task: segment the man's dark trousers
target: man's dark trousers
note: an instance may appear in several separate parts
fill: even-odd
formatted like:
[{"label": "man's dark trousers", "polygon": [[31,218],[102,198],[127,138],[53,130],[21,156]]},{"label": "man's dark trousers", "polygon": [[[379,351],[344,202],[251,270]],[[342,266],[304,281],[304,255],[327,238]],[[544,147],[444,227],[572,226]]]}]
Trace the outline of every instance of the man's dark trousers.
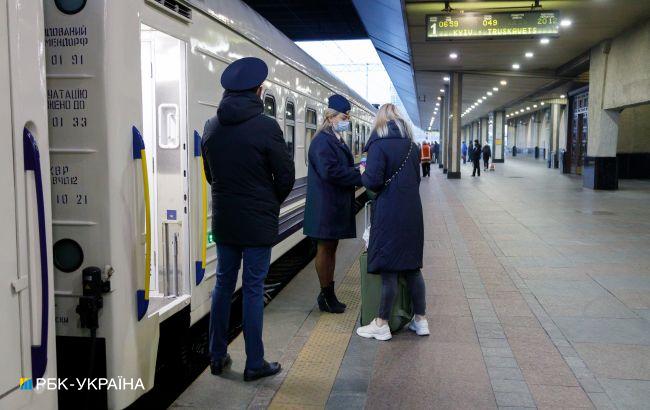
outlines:
[{"label": "man's dark trousers", "polygon": [[210,320],[210,352],[212,361],[217,361],[225,356],[227,352],[229,320],[232,301],[232,296],[236,286],[239,270],[243,259],[242,291],[243,295],[243,331],[245,340],[246,364],[246,369],[260,369],[264,363],[264,350],[262,338],[264,299],[264,282],[269,268],[271,253],[271,247],[249,247],[226,245],[217,245],[217,278],[212,297],[212,312],[218,312]]},{"label": "man's dark trousers", "polygon": [[480,159],[476,159],[472,161],[473,163],[473,171],[472,176],[475,176],[476,172],[478,172],[478,176],[480,176],[481,172],[480,167]]}]

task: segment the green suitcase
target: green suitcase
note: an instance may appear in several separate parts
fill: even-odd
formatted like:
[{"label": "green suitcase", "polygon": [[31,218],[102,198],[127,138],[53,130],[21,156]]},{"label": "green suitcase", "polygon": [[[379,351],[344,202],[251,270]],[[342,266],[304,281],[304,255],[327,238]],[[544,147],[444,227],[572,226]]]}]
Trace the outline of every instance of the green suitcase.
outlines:
[{"label": "green suitcase", "polygon": [[[381,296],[382,280],[380,275],[367,273],[367,252],[364,251],[360,257],[361,306],[360,318],[360,322],[362,326],[369,324],[378,314]],[[410,296],[407,287],[405,279],[401,274],[398,281],[398,291],[394,302],[389,321],[389,325],[391,332],[397,332],[411,321],[414,315]]]}]

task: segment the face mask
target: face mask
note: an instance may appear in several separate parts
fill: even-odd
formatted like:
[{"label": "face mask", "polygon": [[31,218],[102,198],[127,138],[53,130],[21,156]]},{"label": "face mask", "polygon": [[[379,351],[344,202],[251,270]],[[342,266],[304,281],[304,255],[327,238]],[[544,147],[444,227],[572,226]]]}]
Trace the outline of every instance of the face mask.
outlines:
[{"label": "face mask", "polygon": [[350,126],[350,122],[348,121],[339,121],[334,128],[336,132],[344,132],[349,130]]}]

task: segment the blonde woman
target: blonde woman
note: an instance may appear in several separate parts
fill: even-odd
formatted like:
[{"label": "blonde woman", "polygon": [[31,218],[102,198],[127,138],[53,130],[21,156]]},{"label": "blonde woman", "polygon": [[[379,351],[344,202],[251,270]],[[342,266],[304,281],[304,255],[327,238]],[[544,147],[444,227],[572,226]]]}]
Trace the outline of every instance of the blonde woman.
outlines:
[{"label": "blonde woman", "polygon": [[310,144],[308,155],[308,180],[303,233],[317,241],[317,252],[315,264],[321,288],[317,301],[321,311],[332,313],[343,313],[346,306],[337,299],[334,289],[334,275],[336,250],[340,239],[356,237],[356,229],[354,207],[355,195],[355,186],[361,186],[361,174],[354,166],[354,158],[349,148],[343,140],[344,133],[350,130],[349,113],[351,107],[349,101],[342,96],[336,94],[329,97],[328,108],[325,112],[323,122]]},{"label": "blonde woman", "polygon": [[368,272],[382,276],[382,289],[380,307],[376,317],[369,325],[357,328],[357,334],[363,337],[387,340],[392,337],[388,323],[398,287],[398,274],[405,275],[415,314],[408,328],[418,335],[428,335],[429,331],[425,313],[426,304],[425,295],[425,285],[421,272],[423,256],[423,219],[421,201],[419,193],[420,174],[419,169],[420,161],[418,147],[412,142],[412,133],[407,123],[393,104],[385,104],[379,108],[371,136],[366,146],[367,156],[366,168],[362,172],[362,182],[366,188],[377,193],[377,197],[373,203],[370,236],[368,250]]}]

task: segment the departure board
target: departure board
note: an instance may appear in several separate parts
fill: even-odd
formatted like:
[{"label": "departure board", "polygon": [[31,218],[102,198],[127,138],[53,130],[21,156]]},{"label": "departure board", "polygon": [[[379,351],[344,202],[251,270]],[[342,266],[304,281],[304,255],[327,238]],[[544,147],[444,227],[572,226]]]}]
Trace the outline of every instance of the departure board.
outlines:
[{"label": "departure board", "polygon": [[426,16],[427,31],[426,40],[445,39],[457,39],[494,37],[551,36],[559,34],[559,11],[522,11],[524,12],[500,13],[471,13],[455,15],[443,14]]}]

